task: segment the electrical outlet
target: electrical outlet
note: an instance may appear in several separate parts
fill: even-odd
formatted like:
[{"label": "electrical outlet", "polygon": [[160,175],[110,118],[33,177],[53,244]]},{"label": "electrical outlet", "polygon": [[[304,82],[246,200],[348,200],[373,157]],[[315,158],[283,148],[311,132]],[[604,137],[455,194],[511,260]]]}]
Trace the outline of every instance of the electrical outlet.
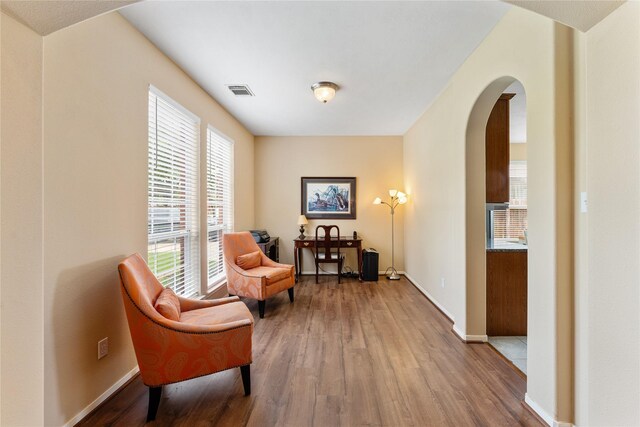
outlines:
[{"label": "electrical outlet", "polygon": [[445,278],[441,278],[441,287],[444,288],[445,288]]},{"label": "electrical outlet", "polygon": [[98,342],[98,359],[100,359],[108,355],[108,337],[106,337],[99,341]]}]

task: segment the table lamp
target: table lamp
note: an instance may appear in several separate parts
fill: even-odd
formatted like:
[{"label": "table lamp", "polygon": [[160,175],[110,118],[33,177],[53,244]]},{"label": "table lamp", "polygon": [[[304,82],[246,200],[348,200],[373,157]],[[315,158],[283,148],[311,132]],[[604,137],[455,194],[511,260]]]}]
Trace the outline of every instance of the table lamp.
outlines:
[{"label": "table lamp", "polygon": [[300,227],[299,232],[300,230],[300,236],[299,234],[298,238],[301,239],[305,238],[304,231],[305,233],[305,228],[304,226],[308,224],[308,221],[305,215],[300,215],[297,223]]},{"label": "table lamp", "polygon": [[384,202],[380,197],[376,197],[373,202],[373,204],[378,205],[382,204],[386,205],[390,207],[391,218],[392,228],[392,266],[388,268],[385,272],[387,279],[392,280],[399,280],[400,277],[394,265],[394,216],[395,210],[398,206],[406,203],[408,199],[406,194],[395,189],[389,190],[390,202]]}]

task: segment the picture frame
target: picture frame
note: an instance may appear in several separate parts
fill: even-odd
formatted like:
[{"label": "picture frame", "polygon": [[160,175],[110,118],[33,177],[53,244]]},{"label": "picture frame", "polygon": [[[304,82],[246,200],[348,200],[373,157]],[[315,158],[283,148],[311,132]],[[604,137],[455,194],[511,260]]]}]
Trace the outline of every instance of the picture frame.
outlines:
[{"label": "picture frame", "polygon": [[305,215],[308,219],[356,219],[356,177],[301,177],[301,214]]}]

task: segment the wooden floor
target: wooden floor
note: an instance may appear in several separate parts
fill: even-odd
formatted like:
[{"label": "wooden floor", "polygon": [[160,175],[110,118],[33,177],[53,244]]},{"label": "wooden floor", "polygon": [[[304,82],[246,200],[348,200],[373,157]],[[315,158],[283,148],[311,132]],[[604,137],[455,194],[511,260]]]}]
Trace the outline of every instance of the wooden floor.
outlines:
[{"label": "wooden floor", "polygon": [[[244,300],[256,319],[252,369],[252,395],[244,398],[239,368],[165,387],[157,418],[151,425],[206,426],[390,426],[543,425],[522,403],[526,386],[524,378],[486,344],[464,344],[453,334],[449,321],[414,287],[404,278],[398,282],[381,281],[360,283],[351,278],[338,285],[334,277],[323,277],[317,286],[312,277],[304,277],[296,287],[296,302],[290,305],[286,291],[268,301],[264,320],[258,318],[256,301]],[[89,426],[104,425],[140,426],[145,423],[148,396],[147,390],[138,377],[80,424]]]}]

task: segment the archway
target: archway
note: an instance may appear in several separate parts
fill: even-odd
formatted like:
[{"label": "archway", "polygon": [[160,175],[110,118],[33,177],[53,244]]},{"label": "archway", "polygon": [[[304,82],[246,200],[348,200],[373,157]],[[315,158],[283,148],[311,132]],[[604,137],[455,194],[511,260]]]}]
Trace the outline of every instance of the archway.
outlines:
[{"label": "archway", "polygon": [[485,194],[485,131],[489,116],[496,102],[507,87],[511,85],[517,79],[510,76],[504,76],[495,80],[486,87],[476,101],[470,113],[467,125],[466,134],[465,182],[466,186],[465,198],[466,204],[465,218],[466,232],[466,340],[487,342],[486,325],[486,233],[485,210],[486,203]]}]

